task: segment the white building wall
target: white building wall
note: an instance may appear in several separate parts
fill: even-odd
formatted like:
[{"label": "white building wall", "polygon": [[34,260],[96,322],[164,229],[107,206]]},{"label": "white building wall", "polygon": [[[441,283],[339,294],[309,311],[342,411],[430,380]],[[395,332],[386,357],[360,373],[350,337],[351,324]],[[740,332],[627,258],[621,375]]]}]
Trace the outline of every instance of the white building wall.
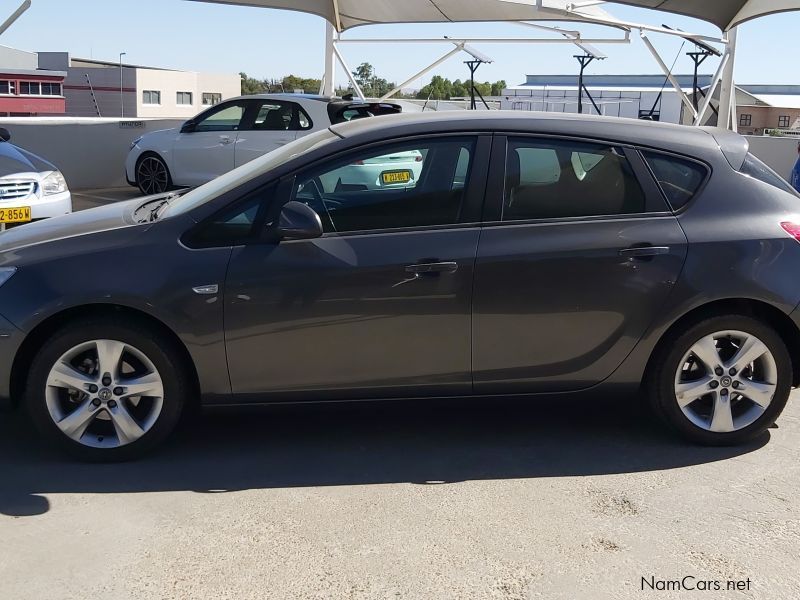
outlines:
[{"label": "white building wall", "polygon": [[[239,74],[214,74],[172,71],[164,71],[139,68],[136,72],[136,87],[137,91],[136,108],[138,117],[150,118],[190,118],[206,108],[202,103],[202,93],[212,93],[221,94],[223,100],[240,95],[241,85]],[[144,104],[144,91],[160,91],[160,104]],[[192,94],[192,104],[179,105],[177,96],[178,92],[188,92]]]}]

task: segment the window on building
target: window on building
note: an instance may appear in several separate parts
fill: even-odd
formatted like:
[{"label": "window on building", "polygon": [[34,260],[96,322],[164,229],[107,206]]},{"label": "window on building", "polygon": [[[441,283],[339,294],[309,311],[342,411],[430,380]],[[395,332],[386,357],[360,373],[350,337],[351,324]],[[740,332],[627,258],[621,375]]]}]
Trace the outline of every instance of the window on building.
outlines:
[{"label": "window on building", "polygon": [[143,93],[143,104],[148,105],[161,105],[161,91],[144,90]]},{"label": "window on building", "polygon": [[6,80],[0,80],[0,94],[9,95],[14,93],[14,82]]},{"label": "window on building", "polygon": [[193,94],[190,92],[177,92],[177,105],[193,105]]},{"label": "window on building", "polygon": [[751,126],[752,120],[752,115],[747,113],[744,113],[739,115],[739,125],[742,126]]},{"label": "window on building", "polygon": [[788,128],[790,125],[790,117],[787,115],[781,115],[778,119],[778,126],[782,128]]},{"label": "window on building", "polygon": [[61,83],[50,83],[46,82],[41,84],[41,94],[44,95],[54,96],[58,96],[62,95]]},{"label": "window on building", "polygon": [[623,151],[617,147],[603,144],[553,140],[511,139],[508,147],[504,209],[502,217],[505,221],[628,214],[645,212],[645,196]]},{"label": "window on building", "polygon": [[206,106],[212,106],[217,104],[222,101],[222,94],[218,93],[202,93],[202,104]]},{"label": "window on building", "polygon": [[41,95],[41,86],[39,82],[20,82],[20,95]]}]

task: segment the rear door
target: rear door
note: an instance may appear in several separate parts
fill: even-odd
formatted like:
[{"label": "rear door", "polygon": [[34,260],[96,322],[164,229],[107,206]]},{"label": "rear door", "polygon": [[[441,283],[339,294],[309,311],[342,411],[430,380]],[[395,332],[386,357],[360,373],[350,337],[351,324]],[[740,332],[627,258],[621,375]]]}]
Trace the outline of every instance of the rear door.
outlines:
[{"label": "rear door", "polygon": [[249,108],[238,134],[235,155],[235,166],[240,166],[296,139],[301,131],[309,131],[312,127],[311,119],[297,103],[270,99],[249,100]]},{"label": "rear door", "polygon": [[510,393],[564,391],[590,387],[609,376],[634,347],[665,302],[681,270],[687,251],[687,239],[636,150],[616,144],[546,137],[498,136],[495,140],[487,198],[486,223],[481,236],[476,265],[473,324],[473,349],[474,387],[476,393]]}]

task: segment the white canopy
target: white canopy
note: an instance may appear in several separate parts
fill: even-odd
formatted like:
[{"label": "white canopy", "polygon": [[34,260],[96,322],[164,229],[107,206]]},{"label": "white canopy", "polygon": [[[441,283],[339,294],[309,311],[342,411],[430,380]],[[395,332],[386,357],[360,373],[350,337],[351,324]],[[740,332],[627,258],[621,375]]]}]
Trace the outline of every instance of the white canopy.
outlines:
[{"label": "white canopy", "polygon": [[[593,17],[608,17],[596,4],[558,0],[191,0],[215,3],[293,10],[318,15],[332,23],[340,32],[355,26],[369,24],[449,22],[508,21],[538,20],[591,21]],[[615,0],[619,3],[681,14],[710,22],[725,30],[751,19],[774,13],[800,9],[800,0]]]}]

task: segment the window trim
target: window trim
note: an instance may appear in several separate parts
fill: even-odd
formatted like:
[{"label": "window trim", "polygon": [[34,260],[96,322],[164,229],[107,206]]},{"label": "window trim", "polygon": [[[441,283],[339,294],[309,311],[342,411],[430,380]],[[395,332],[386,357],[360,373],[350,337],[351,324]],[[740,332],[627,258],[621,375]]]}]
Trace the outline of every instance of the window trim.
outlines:
[{"label": "window trim", "polygon": [[[650,177],[659,193],[663,199],[670,212],[676,216],[682,214],[702,195],[712,176],[713,172],[713,167],[708,163],[695,157],[682,154],[675,152],[641,146],[636,146],[636,150],[640,157]],[[683,160],[689,162],[693,162],[705,170],[705,177],[695,192],[690,200],[677,210],[673,209],[663,189],[649,163],[644,156],[644,153],[659,154],[664,156]]]},{"label": "window trim", "polygon": [[[176,91],[176,106],[194,106],[194,92],[188,91]],[[189,99],[189,103],[184,103],[180,102],[181,95],[188,95]]]},{"label": "window trim", "polygon": [[[483,226],[503,226],[528,224],[582,222],[595,221],[611,221],[672,216],[672,211],[651,176],[647,175],[643,159],[632,144],[604,139],[546,133],[520,132],[508,131],[495,133],[483,217]],[[510,138],[596,144],[613,146],[622,149],[640,186],[645,197],[645,212],[605,215],[594,215],[502,221],[507,179],[506,174],[508,145]]]},{"label": "window trim", "polygon": [[[42,81],[20,80],[18,82],[18,95],[28,97],[38,97],[42,96],[41,91],[41,87]],[[23,85],[31,85],[34,84],[38,86],[39,92],[37,93],[22,93],[22,89]]]},{"label": "window trim", "polygon": [[744,127],[752,127],[752,113],[740,113],[739,118],[738,125]]},{"label": "window trim", "polygon": [[[322,237],[344,237],[424,231],[457,229],[482,227],[481,217],[486,196],[488,167],[479,165],[488,165],[493,134],[485,132],[458,131],[385,139],[348,149],[344,152],[329,154],[321,161],[314,161],[291,173],[292,185],[284,204],[294,198],[295,180],[310,168],[323,168],[332,161],[347,161],[349,157],[366,150],[377,147],[445,139],[450,138],[474,138],[474,155],[471,162],[468,183],[465,187],[465,192],[462,209],[462,218],[465,214],[467,219],[459,223],[402,227],[324,233]],[[277,216],[272,214],[273,220]]]},{"label": "window trim", "polygon": [[[781,128],[788,128],[790,127],[791,117],[790,115],[779,115],[778,120],[778,127]],[[781,123],[785,121],[785,125],[781,124]]]},{"label": "window trim", "polygon": [[[222,93],[216,92],[200,92],[201,96],[201,106],[206,106],[210,108],[216,106],[221,103],[225,101]],[[205,103],[204,98],[205,95],[215,96],[219,96],[219,100],[215,103],[208,103],[210,104]]]}]

